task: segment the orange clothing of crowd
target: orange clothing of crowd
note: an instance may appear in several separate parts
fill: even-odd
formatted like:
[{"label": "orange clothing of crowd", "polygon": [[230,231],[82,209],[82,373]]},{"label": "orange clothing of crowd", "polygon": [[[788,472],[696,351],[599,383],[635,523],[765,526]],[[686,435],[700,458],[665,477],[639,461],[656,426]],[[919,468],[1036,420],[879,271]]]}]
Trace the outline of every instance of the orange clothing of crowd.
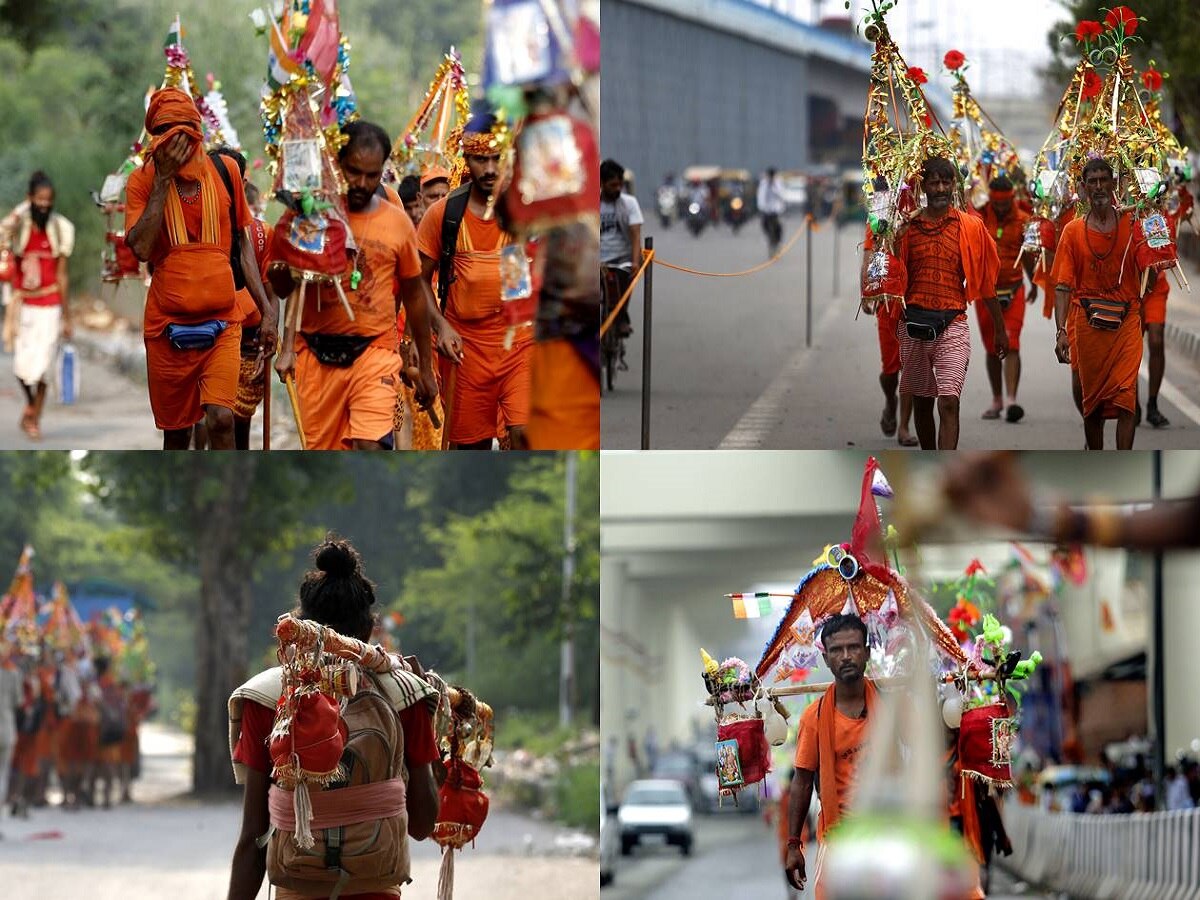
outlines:
[{"label": "orange clothing of crowd", "polygon": [[899,237],[896,254],[905,264],[908,274],[906,302],[922,308],[942,310],[965,310],[967,303],[988,299],[994,296],[999,264],[996,248],[979,216],[951,208],[943,219],[933,224],[917,217],[908,223]]},{"label": "orange clothing of crowd", "polygon": [[[351,290],[348,274],[341,282],[355,317],[354,321],[350,320],[332,287],[322,287],[319,292],[308,290],[301,329],[308,333],[375,336],[377,345],[393,350],[397,348],[397,300],[401,281],[421,275],[415,230],[409,217],[391,203],[378,201],[373,209],[349,213],[347,219],[358,247],[357,268],[361,275],[357,290]],[[297,337],[297,349],[302,340]]]},{"label": "orange clothing of crowd", "polygon": [[[447,440],[456,444],[472,444],[498,436],[497,411],[505,426],[523,426],[528,424],[532,391],[530,365],[533,343],[532,328],[518,328],[509,349],[504,348],[508,327],[502,307],[499,251],[509,240],[494,218],[486,221],[467,207],[460,225],[452,269],[453,280],[448,293],[444,315],[463,340],[463,360],[457,364],[445,359],[441,363],[441,382],[445,387],[448,409]],[[421,255],[437,262],[441,255],[441,235],[446,205],[445,197],[425,212],[418,230],[418,244]]]},{"label": "orange clothing of crowd", "polygon": [[[1068,328],[1072,365],[1078,371],[1083,393],[1083,412],[1085,417],[1101,409],[1106,418],[1115,418],[1120,408],[1133,413],[1136,403],[1136,383],[1142,355],[1139,289],[1139,273],[1131,255],[1126,259],[1126,249],[1131,245],[1132,223],[1129,214],[1121,214],[1113,232],[1107,235],[1089,227],[1086,220],[1076,219],[1066,226],[1060,240],[1051,279],[1055,286],[1066,285],[1071,291]],[[1090,298],[1121,300],[1130,305],[1118,331],[1107,331],[1089,327],[1081,300]]]},{"label": "orange clothing of crowd", "polygon": [[600,449],[600,386],[595,373],[582,356],[565,338],[539,341],[532,350],[530,412],[526,434],[530,450]]},{"label": "orange clothing of crowd", "polygon": [[1010,287],[1023,281],[1023,271],[1017,263],[1023,241],[1025,226],[1030,217],[1014,205],[1004,221],[999,221],[992,202],[988,202],[980,211],[986,228],[996,245],[999,262],[996,286],[1003,287]]},{"label": "orange clothing of crowd", "polygon": [[[269,266],[270,234],[262,220],[253,217],[250,224],[251,243],[260,275],[265,287],[269,283],[266,273]],[[235,297],[237,308],[243,327],[255,327],[261,324],[261,312],[248,287],[237,290]]]},{"label": "orange clothing of crowd", "polygon": [[[821,774],[821,808],[818,820],[818,840],[823,843],[827,832],[846,814],[851,802],[858,759],[866,744],[870,712],[875,700],[876,688],[867,680],[867,715],[859,719],[850,718],[837,709],[833,685],[829,688],[819,701],[811,704],[804,710],[800,720],[794,762],[796,767]],[[832,760],[824,758],[820,748],[823,740],[828,741],[832,749]]]},{"label": "orange clothing of crowd", "polygon": [[[165,213],[163,227],[155,243],[150,262],[154,269],[145,309],[144,334],[148,337],[160,336],[169,323],[194,324],[213,319],[238,320],[232,271],[229,260],[232,233],[229,213],[231,200],[223,182],[210,164],[205,174],[212,182],[217,211],[218,239],[215,244],[201,243],[203,203],[199,197],[195,203],[181,203],[188,243],[172,246],[168,234]],[[130,174],[126,190],[125,231],[129,232],[144,213],[153,186],[155,162],[150,158],[143,167]],[[248,227],[253,219],[243,193],[235,191],[234,216],[239,230]],[[241,176],[236,163],[222,156],[218,158],[228,171],[234,184],[241,183]]]},{"label": "orange clothing of crowd", "polygon": [[[1157,278],[1142,299],[1142,320],[1144,325],[1155,324],[1165,324],[1167,301],[1170,287],[1168,270],[1159,271]],[[1177,210],[1176,214],[1167,213],[1165,217],[1170,233],[1171,239],[1174,243],[1177,238],[1177,231],[1180,219]]]}]

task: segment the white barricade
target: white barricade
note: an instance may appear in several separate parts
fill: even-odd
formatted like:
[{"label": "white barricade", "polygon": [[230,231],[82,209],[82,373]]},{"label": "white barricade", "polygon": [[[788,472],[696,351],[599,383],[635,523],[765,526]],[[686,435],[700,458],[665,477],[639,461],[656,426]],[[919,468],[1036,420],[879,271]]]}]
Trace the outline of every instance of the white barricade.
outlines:
[{"label": "white barricade", "polygon": [[1001,859],[1001,865],[1030,882],[1088,900],[1200,900],[1200,809],[1169,812],[1119,815],[1055,813],[1020,804],[1011,796],[1004,805],[1003,820],[1013,847],[1013,856]]}]

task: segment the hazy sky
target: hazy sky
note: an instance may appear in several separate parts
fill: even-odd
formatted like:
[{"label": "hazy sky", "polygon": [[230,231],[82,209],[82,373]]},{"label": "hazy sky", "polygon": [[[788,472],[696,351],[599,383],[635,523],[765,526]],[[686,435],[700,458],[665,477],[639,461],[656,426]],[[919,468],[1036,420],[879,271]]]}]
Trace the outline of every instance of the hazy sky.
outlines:
[{"label": "hazy sky", "polygon": [[[1050,55],[1045,36],[1053,24],[1070,18],[1057,0],[902,0],[887,16],[892,33],[907,61],[933,74],[941,71],[941,58],[948,49],[957,49],[967,55],[970,67],[966,77],[978,94],[1020,94],[1035,93],[1035,71],[1047,63]],[[817,7],[823,17],[847,14],[842,0],[751,0],[811,23]],[[850,14],[861,20],[867,0],[852,0]]]}]

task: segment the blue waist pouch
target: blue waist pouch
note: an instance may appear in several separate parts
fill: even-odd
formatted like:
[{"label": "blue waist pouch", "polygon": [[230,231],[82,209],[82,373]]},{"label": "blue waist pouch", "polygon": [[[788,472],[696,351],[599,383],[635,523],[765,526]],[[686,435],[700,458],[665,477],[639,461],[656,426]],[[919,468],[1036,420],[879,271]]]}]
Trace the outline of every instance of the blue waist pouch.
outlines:
[{"label": "blue waist pouch", "polygon": [[173,323],[167,326],[165,335],[174,347],[179,350],[201,350],[208,349],[214,346],[218,336],[228,327],[228,323],[223,320],[211,320],[206,322],[193,325],[185,325]]}]

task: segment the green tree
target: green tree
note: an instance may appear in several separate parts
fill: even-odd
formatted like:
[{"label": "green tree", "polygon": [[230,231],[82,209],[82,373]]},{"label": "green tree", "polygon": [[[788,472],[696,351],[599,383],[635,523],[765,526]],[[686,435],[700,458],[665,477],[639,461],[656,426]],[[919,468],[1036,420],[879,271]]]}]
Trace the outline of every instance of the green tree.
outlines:
[{"label": "green tree", "polygon": [[283,459],[257,454],[89,454],[85,465],[97,480],[96,495],[134,528],[146,550],[186,567],[194,566],[199,576],[199,602],[195,611],[196,707],[194,790],[207,793],[233,785],[228,761],[226,700],[231,692],[248,677],[250,616],[254,601],[254,573],[267,557],[290,551],[298,542],[312,540],[312,529],[303,521],[303,513],[339,484],[337,458],[323,454],[295,454]]}]

